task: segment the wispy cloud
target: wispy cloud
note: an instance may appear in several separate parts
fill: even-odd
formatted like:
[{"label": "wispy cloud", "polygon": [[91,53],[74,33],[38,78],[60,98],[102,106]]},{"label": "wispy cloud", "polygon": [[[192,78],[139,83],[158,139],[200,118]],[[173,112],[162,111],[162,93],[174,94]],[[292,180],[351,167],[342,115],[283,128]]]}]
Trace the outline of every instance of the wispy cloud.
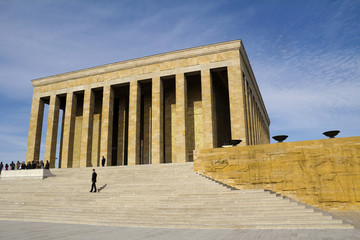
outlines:
[{"label": "wispy cloud", "polygon": [[[212,19],[204,19],[203,16],[216,9],[217,4],[201,4],[191,3],[175,5],[168,9],[146,1],[139,4],[128,1],[89,4],[77,1],[57,2],[38,1],[38,4],[4,4],[0,17],[0,31],[2,36],[0,40],[0,70],[1,74],[0,83],[0,93],[9,97],[30,98],[32,90],[30,80],[36,78],[138,57],[205,44],[215,35],[222,23],[222,18]],[[212,27],[208,27],[210,23],[215,23]],[[170,4],[164,2],[165,7]]]},{"label": "wispy cloud", "polygon": [[55,1],[36,0],[32,1],[14,0],[12,1],[0,1],[0,96],[4,104],[0,104],[2,115],[8,117],[0,119],[0,154],[10,159],[11,153],[25,156],[32,90],[31,79],[174,50],[242,38],[272,122],[271,128],[272,134],[283,133],[291,135],[289,140],[303,140],[323,137],[320,132],[334,128],[340,128],[342,136],[360,135],[360,127],[358,123],[360,116],[360,45],[360,2],[347,0],[339,1],[253,1],[249,0],[199,1],[176,0],[172,1],[151,0],[141,1],[126,0],[118,1]]},{"label": "wispy cloud", "polygon": [[[299,44],[294,52],[287,50],[276,56],[267,56],[267,62],[262,59],[255,59],[255,72],[258,78],[262,80],[259,84],[270,116],[276,125],[271,127],[275,133],[282,131],[286,132],[295,131],[294,134],[304,135],[299,131],[306,131],[310,132],[314,129],[341,128],[349,135],[360,134],[360,127],[356,124],[349,124],[355,122],[351,119],[360,119],[360,55],[357,54],[358,49],[328,52],[316,51],[310,52],[306,50],[307,46]],[[302,140],[307,140],[317,138],[311,133],[307,136],[298,137]],[[349,119],[344,119],[343,114],[347,115]]]}]

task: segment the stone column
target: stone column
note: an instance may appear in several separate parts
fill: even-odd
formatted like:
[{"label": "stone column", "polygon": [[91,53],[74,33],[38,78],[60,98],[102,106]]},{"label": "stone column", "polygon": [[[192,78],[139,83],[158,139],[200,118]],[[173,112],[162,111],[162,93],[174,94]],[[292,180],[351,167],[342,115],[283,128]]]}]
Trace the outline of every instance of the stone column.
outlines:
[{"label": "stone column", "polygon": [[263,140],[263,144],[266,144],[267,142],[266,135],[266,131],[265,124],[264,122],[262,128]]},{"label": "stone column", "polygon": [[55,166],[56,149],[57,137],[58,128],[59,116],[60,101],[59,99],[56,95],[52,95],[50,98],[49,110],[48,117],[47,130],[46,139],[45,150],[44,159],[45,163],[48,159],[51,168],[54,168]]},{"label": "stone column", "polygon": [[66,101],[66,105],[64,115],[64,121],[63,136],[62,153],[61,168],[68,168],[72,166],[73,146],[74,135],[75,129],[75,119],[76,113],[77,99],[76,95],[72,92],[68,92],[70,93],[67,93]]},{"label": "stone column", "polygon": [[213,148],[216,144],[216,125],[215,127],[216,119],[216,115],[214,109],[215,104],[213,90],[211,75],[210,69],[201,70],[201,88],[202,100],[203,122],[203,148]]},{"label": "stone column", "polygon": [[176,162],[188,162],[188,156],[186,144],[186,122],[187,100],[187,86],[185,77],[184,72],[180,74],[176,74],[176,129],[177,133],[176,134]]},{"label": "stone column", "polygon": [[251,113],[251,108],[250,91],[250,86],[248,85],[246,85],[246,104],[247,108],[246,111],[248,131],[248,144],[250,145],[254,144],[252,142],[252,130]]},{"label": "stone column", "polygon": [[261,144],[265,143],[263,141],[263,126],[262,121],[261,114],[260,112],[259,118],[260,116],[259,121],[260,119],[259,124],[260,130],[259,128],[260,132],[259,130],[260,140],[260,144]]},{"label": "stone column", "polygon": [[261,134],[262,144],[265,144],[265,135],[264,126],[264,122],[262,114],[260,112],[261,126]]},{"label": "stone column", "polygon": [[262,118],[261,113],[259,108],[258,110],[258,114],[259,130],[259,143],[262,144],[263,144],[262,139]]},{"label": "stone column", "polygon": [[259,131],[258,132],[258,136],[259,144],[261,144],[261,117],[259,107],[258,110],[258,127]]},{"label": "stone column", "polygon": [[250,112],[249,95],[249,87],[247,82],[245,78],[244,81],[245,91],[244,91],[246,95],[245,96],[245,107],[246,105],[245,111],[247,122],[246,128],[247,134],[247,139],[248,145],[252,145],[251,138],[251,129]]},{"label": "stone column", "polygon": [[253,97],[253,114],[254,120],[253,118],[254,124],[254,143],[255,145],[258,144],[257,139],[257,124],[256,105],[255,99]]},{"label": "stone column", "polygon": [[139,149],[140,145],[140,118],[141,90],[139,85],[137,81],[130,82],[129,105],[129,115],[128,138],[128,165],[135,165],[140,163],[140,153]]},{"label": "stone column", "polygon": [[28,142],[27,147],[26,162],[30,161],[39,160],[40,151],[41,137],[42,128],[43,120],[44,106],[44,102],[39,97],[33,96],[32,103],[30,120],[29,129]]},{"label": "stone column", "polygon": [[240,65],[240,61],[239,64],[232,65],[228,66],[228,81],[229,95],[230,109],[231,129],[231,133],[232,139],[241,139],[242,141],[239,145],[248,145],[247,139],[246,126],[245,106],[244,95],[244,81]]},{"label": "stone column", "polygon": [[256,129],[256,144],[260,144],[259,137],[259,123],[258,112],[258,108],[256,103],[255,105],[255,113]]},{"label": "stone column", "polygon": [[118,123],[118,138],[117,157],[117,165],[124,165],[125,144],[126,138],[125,140],[126,134],[125,136],[126,128],[125,130],[126,124],[126,106],[127,102],[125,98],[121,97],[120,98],[119,102]]},{"label": "stone column", "polygon": [[259,144],[262,144],[261,139],[261,125],[262,127],[261,122],[261,114],[259,108],[258,109],[258,126],[259,130],[258,134]]},{"label": "stone column", "polygon": [[84,96],[83,113],[82,127],[81,142],[80,163],[80,167],[86,167],[90,166],[91,159],[92,143],[92,128],[93,124],[94,102],[95,104],[94,94],[90,88],[85,90]]},{"label": "stone column", "polygon": [[248,119],[250,128],[249,130],[250,134],[249,138],[250,140],[250,144],[253,145],[254,145],[254,132],[253,115],[253,110],[252,106],[253,104],[251,91],[252,90],[248,89],[248,98],[249,106],[248,110],[249,120]]},{"label": "stone column", "polygon": [[266,138],[265,135],[266,137],[265,130],[265,125],[263,119],[262,120],[262,144],[265,144],[266,142]]},{"label": "stone column", "polygon": [[101,150],[100,157],[104,156],[106,160],[106,165],[111,167],[112,147],[113,118],[114,100],[114,92],[111,86],[104,86],[103,91],[102,111],[101,118],[101,138],[100,136],[101,141],[100,152]]},{"label": "stone column", "polygon": [[252,126],[252,137],[253,145],[256,145],[256,129],[255,112],[255,101],[253,96],[251,96],[251,114],[252,118],[251,116]]},{"label": "stone column", "polygon": [[160,77],[152,78],[152,121],[151,119],[152,125],[152,147],[151,156],[152,164],[158,164],[163,162],[164,160],[163,133],[163,95],[163,86],[162,81]]},{"label": "stone column", "polygon": [[[61,123],[63,124],[61,126],[60,141],[59,154],[58,165],[60,169],[62,165],[62,156],[63,140],[64,129],[65,113],[65,109],[63,109],[63,111]],[[60,104],[61,106],[61,103]]]}]

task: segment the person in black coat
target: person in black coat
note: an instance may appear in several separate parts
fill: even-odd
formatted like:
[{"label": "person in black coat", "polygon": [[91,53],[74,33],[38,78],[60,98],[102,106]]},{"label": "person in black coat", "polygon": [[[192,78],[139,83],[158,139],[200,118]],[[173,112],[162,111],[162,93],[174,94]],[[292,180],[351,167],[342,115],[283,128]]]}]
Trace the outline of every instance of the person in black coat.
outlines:
[{"label": "person in black coat", "polygon": [[101,163],[103,168],[105,165],[106,158],[105,160],[104,156],[102,156],[102,158]]},{"label": "person in black coat", "polygon": [[96,186],[96,182],[97,174],[95,171],[95,169],[93,169],[92,178],[92,184],[90,192],[93,192],[94,189],[94,192],[97,192]]}]

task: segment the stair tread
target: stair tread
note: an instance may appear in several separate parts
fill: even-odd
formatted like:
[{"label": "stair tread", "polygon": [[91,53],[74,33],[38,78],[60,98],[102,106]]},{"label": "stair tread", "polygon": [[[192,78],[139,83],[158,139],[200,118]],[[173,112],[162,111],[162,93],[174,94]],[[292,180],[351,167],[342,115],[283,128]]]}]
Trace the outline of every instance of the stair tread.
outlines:
[{"label": "stair tread", "polygon": [[103,187],[100,194],[90,194],[87,189],[91,186],[90,180],[92,168],[50,169],[55,177],[50,177],[43,180],[27,179],[0,180],[0,220],[57,222],[121,226],[131,226],[185,228],[252,228],[256,229],[293,228],[352,228],[352,226],[309,208],[261,189],[247,190],[234,190],[193,172],[193,163],[175,163],[171,164],[142,165],[95,168],[98,174],[97,187]]}]

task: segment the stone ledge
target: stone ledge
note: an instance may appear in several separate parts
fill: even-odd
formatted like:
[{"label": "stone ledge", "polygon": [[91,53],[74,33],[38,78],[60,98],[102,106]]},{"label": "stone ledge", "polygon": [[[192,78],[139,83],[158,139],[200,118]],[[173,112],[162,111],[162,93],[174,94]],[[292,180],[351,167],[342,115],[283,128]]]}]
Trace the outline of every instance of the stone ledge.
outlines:
[{"label": "stone ledge", "polygon": [[47,177],[56,176],[52,174],[49,169],[32,169],[30,170],[12,170],[2,171],[1,174],[1,178],[2,180],[9,179],[17,179],[21,178],[32,179],[43,179]]}]

